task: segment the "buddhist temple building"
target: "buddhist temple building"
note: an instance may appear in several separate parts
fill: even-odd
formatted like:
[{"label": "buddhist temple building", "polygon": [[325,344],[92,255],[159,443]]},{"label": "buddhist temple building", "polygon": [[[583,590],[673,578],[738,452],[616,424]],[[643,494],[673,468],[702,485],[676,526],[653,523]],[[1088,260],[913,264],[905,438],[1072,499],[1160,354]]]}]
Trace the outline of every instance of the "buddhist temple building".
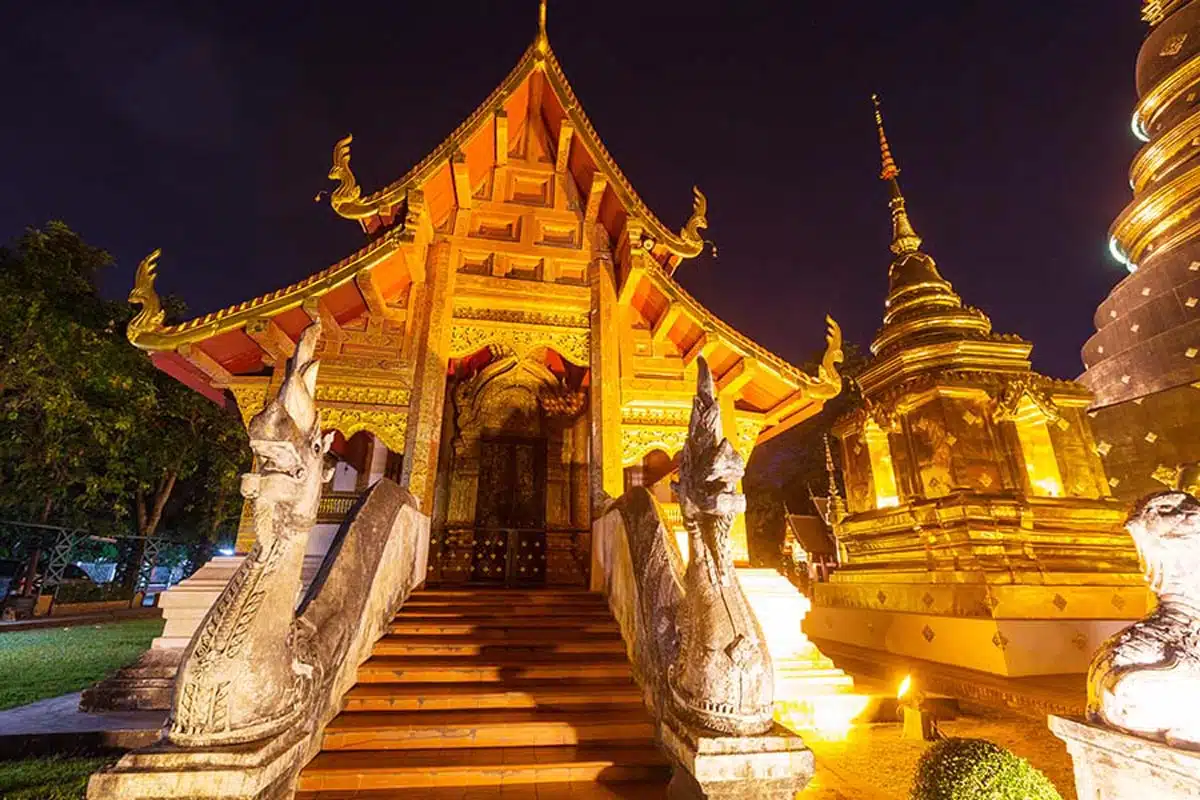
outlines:
[{"label": "buddhist temple building", "polygon": [[927,253],[910,219],[877,103],[876,114],[892,222],[891,262],[883,323],[870,346],[873,357],[860,376],[862,403],[836,421],[847,497],[833,520],[841,562],[827,583],[816,584],[807,630],[813,637],[1006,675],[1082,672],[1099,642],[1145,612],[1147,599],[1133,543],[1122,528],[1125,506],[1112,498],[1086,415],[1093,396],[1082,384],[1043,377],[1030,369],[1031,344],[1016,336],[994,333],[987,314],[964,303]]},{"label": "buddhist temple building", "polygon": [[1079,380],[1094,393],[1093,425],[1114,495],[1130,501],[1173,484],[1179,465],[1200,461],[1200,223],[1195,214],[1200,205],[1200,138],[1200,2],[1185,0],[1145,0],[1142,14],[1151,27],[1137,58],[1136,79],[1139,100],[1132,119],[1133,133],[1145,143],[1129,168],[1133,198],[1111,226],[1110,245],[1112,253],[1131,273],[1116,285],[1094,313],[1096,330],[1083,347],[1085,371]]},{"label": "buddhist temple building", "polygon": [[[397,478],[434,522],[429,581],[587,585],[589,528],[597,505],[633,485],[654,484],[671,471],[686,434],[700,355],[715,374],[728,437],[747,460],[756,443],[806,420],[839,391],[840,332],[831,321],[826,357],[817,375],[809,375],[759,346],[710,312],[678,283],[675,272],[706,250],[707,200],[699,189],[680,194],[692,202],[691,216],[674,229],[647,207],[605,147],[550,46],[544,23],[513,69],[438,147],[395,182],[369,193],[358,185],[351,167],[350,135],[333,148],[331,209],[363,229],[362,248],[295,284],[180,324],[166,325],[154,288],[155,261],[145,262],[131,299],[144,305],[128,334],[163,370],[219,401],[233,401],[247,421],[274,392],[301,332],[316,319],[323,324],[317,397],[324,426],[336,431],[339,465],[322,506],[323,529],[312,537],[312,555],[319,556],[359,491],[384,474]],[[736,560],[748,561],[744,527],[734,532]],[[251,543],[242,535],[236,549],[244,553]]]}]

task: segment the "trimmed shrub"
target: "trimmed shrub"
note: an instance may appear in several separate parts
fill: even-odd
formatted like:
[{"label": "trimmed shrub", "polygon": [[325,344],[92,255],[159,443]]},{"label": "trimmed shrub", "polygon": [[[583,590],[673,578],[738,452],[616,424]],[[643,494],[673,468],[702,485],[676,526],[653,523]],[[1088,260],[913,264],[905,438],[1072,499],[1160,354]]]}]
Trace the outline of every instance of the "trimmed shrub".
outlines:
[{"label": "trimmed shrub", "polygon": [[1023,759],[988,741],[980,739],[951,738],[938,741],[920,758],[910,796],[911,800],[1062,800],[1061,796],[1044,774]]}]

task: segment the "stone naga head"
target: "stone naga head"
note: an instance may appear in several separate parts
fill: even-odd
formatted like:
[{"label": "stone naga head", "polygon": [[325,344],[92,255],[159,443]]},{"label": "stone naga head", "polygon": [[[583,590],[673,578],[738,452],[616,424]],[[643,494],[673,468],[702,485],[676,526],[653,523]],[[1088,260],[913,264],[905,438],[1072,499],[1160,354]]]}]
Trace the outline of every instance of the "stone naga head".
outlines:
[{"label": "stone naga head", "polygon": [[315,396],[319,363],[314,357],[321,328],[318,321],[303,331],[279,392],[262,411],[253,417],[248,427],[251,448],[255,455],[255,470],[242,476],[242,495],[255,503],[256,514],[265,509],[286,508],[293,529],[307,531],[315,522],[321,486],[331,475],[325,463],[325,456],[332,444],[334,432],[322,436]]},{"label": "stone naga head", "polygon": [[744,461],[723,434],[720,407],[717,401],[714,380],[707,362],[702,357],[697,360],[698,366],[697,394],[694,399],[688,437],[681,456],[678,482],[673,486],[679,497],[682,512],[685,516],[703,514],[719,517],[744,512],[746,505],[745,497],[737,489],[737,484],[744,474],[745,468]]},{"label": "stone naga head", "polygon": [[1151,589],[1161,597],[1165,595],[1190,603],[1200,609],[1200,502],[1193,496],[1183,491],[1167,491],[1147,496],[1136,505],[1126,525],[1134,541],[1143,562]]}]

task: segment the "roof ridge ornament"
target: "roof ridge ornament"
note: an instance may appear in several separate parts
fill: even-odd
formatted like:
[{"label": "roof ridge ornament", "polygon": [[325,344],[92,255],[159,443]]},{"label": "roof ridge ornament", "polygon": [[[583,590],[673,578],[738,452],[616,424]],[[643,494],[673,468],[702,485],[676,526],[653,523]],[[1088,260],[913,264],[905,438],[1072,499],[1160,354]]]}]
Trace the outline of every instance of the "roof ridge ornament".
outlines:
[{"label": "roof ridge ornament", "polygon": [[539,0],[538,25],[538,31],[534,46],[536,52],[542,57],[548,54],[549,50],[549,44],[547,32],[547,0]]},{"label": "roof ridge ornament", "polygon": [[162,328],[165,317],[165,312],[154,286],[157,275],[157,261],[162,252],[160,248],[156,248],[140,262],[135,275],[135,284],[128,297],[128,303],[141,305],[141,309],[128,324],[126,332],[128,340],[136,345],[137,339],[145,333],[156,331]]},{"label": "roof ridge ornament", "polygon": [[707,198],[697,186],[693,186],[693,212],[685,225],[680,232],[680,238],[686,243],[696,248],[698,255],[703,249],[705,243],[710,244],[714,260],[717,256],[717,248],[714,242],[704,239],[701,232],[708,228],[707,211]]},{"label": "roof ridge ornament", "polygon": [[880,179],[890,184],[891,198],[889,202],[893,223],[893,240],[889,249],[898,256],[918,252],[923,242],[912,226],[906,211],[906,203],[896,179],[900,170],[893,156],[885,133],[879,96],[872,93],[872,100],[881,149],[881,166]]}]

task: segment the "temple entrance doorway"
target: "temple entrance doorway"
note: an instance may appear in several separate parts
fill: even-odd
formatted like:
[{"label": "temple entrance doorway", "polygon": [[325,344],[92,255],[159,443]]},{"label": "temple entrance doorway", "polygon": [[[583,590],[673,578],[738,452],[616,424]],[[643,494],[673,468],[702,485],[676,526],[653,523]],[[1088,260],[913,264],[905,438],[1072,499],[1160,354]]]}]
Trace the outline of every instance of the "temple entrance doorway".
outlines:
[{"label": "temple entrance doorway", "polygon": [[572,364],[549,348],[537,348],[519,355],[504,347],[492,346],[450,365],[452,377],[444,413],[427,583],[432,586],[477,585],[492,587],[585,587],[589,585],[591,504],[588,465],[590,431],[587,412],[587,368]]},{"label": "temple entrance doorway", "polygon": [[544,438],[500,436],[483,438],[480,444],[480,466],[471,572],[472,582],[527,586],[545,583],[546,551],[545,503],[547,443]]}]

